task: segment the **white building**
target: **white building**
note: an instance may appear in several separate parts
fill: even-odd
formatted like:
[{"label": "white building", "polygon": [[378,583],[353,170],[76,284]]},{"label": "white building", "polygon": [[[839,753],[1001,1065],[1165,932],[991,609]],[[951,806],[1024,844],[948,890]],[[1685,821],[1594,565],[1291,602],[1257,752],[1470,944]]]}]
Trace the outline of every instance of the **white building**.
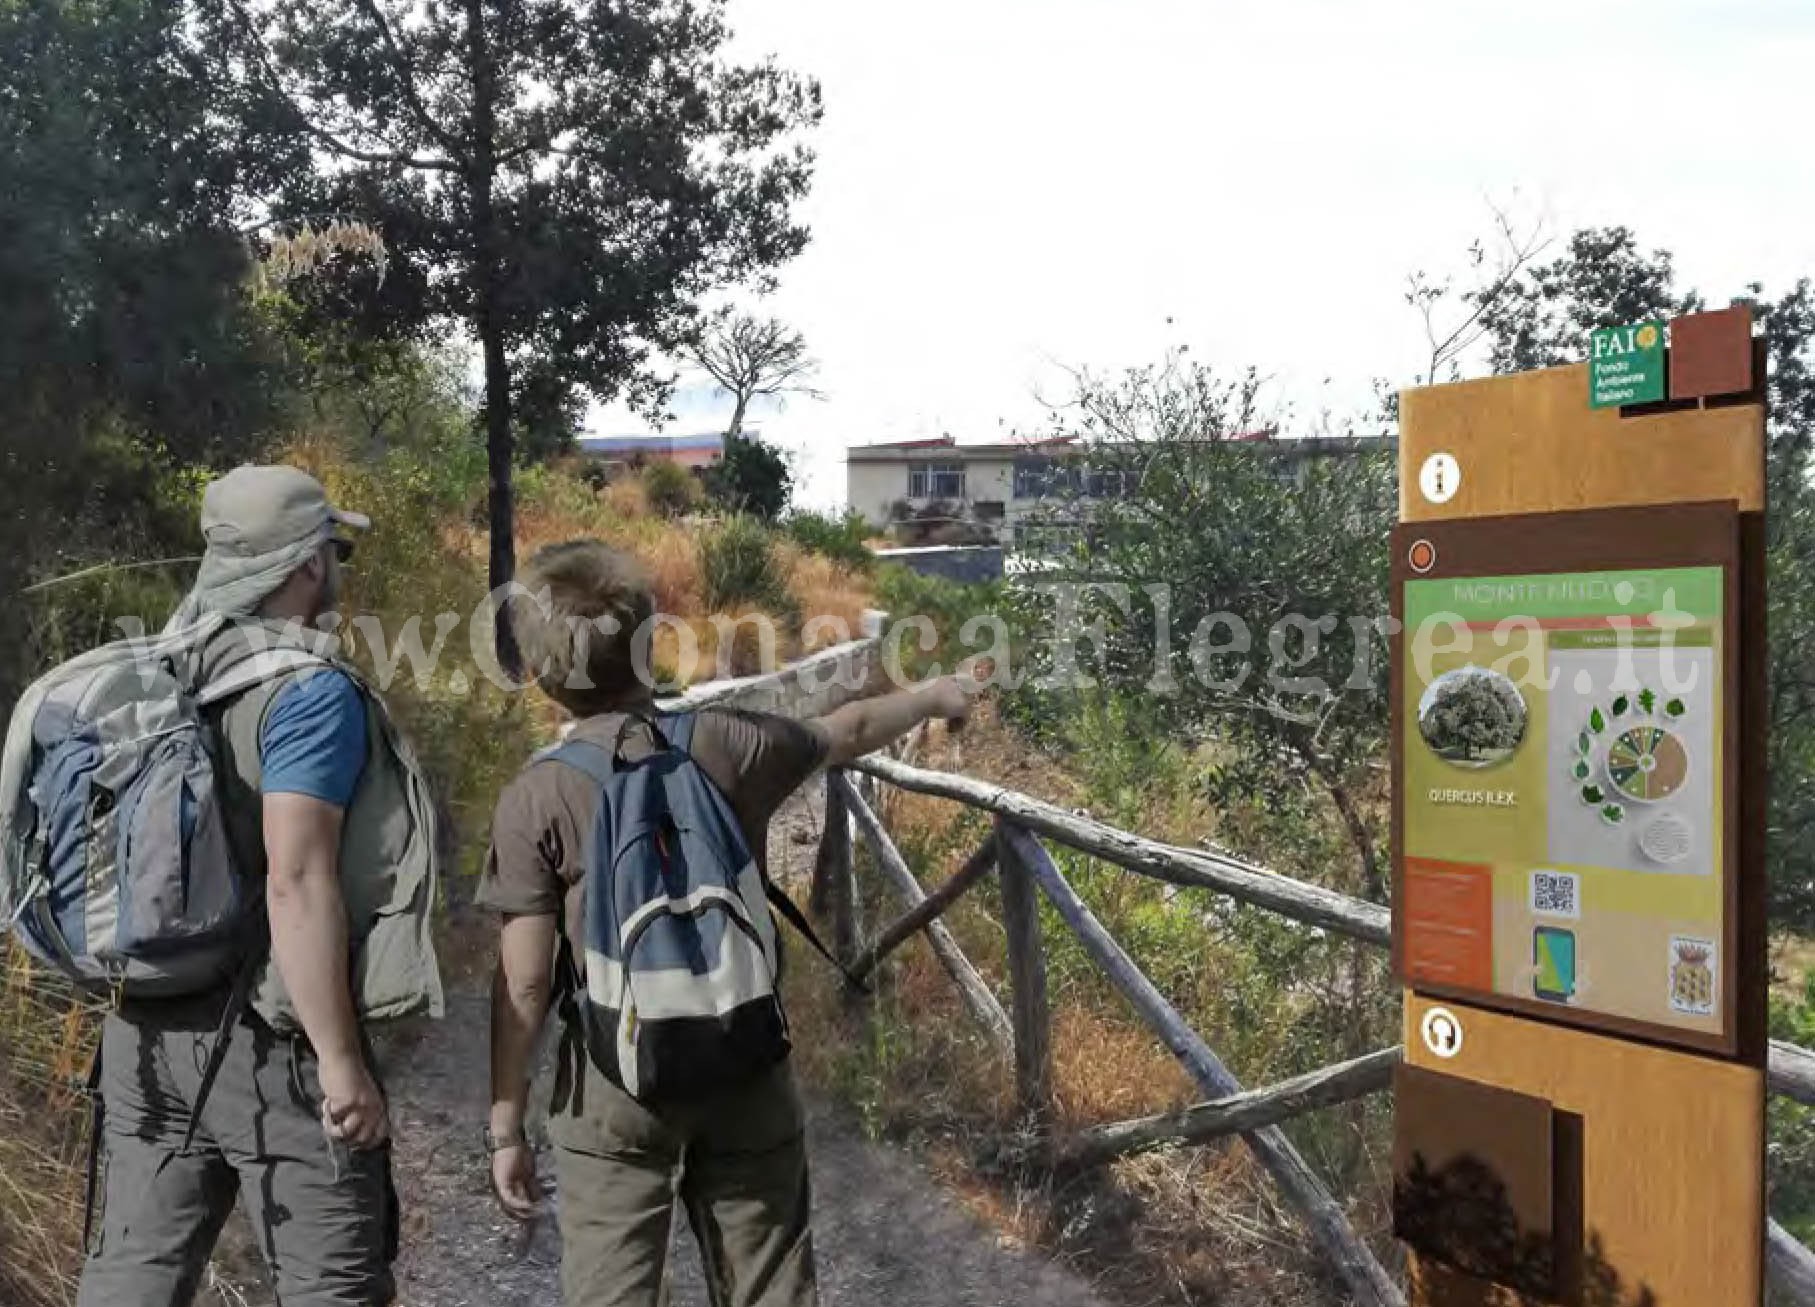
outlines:
[{"label": "white building", "polygon": [[1012,541],[1016,525],[1050,493],[1056,461],[1078,447],[1071,436],[996,444],[958,445],[951,437],[851,447],[847,450],[847,504],[878,530],[910,517],[925,518],[945,506],[952,517],[990,527],[1004,543]]},{"label": "white building", "polygon": [[[945,435],[940,438],[850,447],[847,451],[847,504],[878,531],[910,518],[929,526],[944,519],[985,529],[1000,543],[1024,549],[1034,546],[1033,531],[1059,540],[1088,527],[1090,503],[1123,494],[1123,472],[1091,469],[1079,456],[1083,448],[1073,436],[992,444],[961,445]],[[1352,457],[1370,450],[1391,451],[1396,443],[1391,436],[1366,435],[1280,439],[1271,428],[1224,437],[1273,462],[1281,476],[1300,476],[1312,460]],[[934,536],[919,543],[950,543]]]}]

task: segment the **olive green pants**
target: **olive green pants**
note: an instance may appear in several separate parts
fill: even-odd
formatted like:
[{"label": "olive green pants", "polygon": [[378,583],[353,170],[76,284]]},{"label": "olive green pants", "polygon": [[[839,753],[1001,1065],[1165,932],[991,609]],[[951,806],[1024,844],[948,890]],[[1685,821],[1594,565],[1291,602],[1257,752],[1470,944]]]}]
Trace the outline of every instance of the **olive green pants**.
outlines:
[{"label": "olive green pants", "polygon": [[667,1302],[667,1262],[677,1200],[685,1209],[700,1248],[714,1307],[813,1307],[817,1300],[803,1116],[791,1073],[785,1064],[751,1086],[681,1107],[652,1112],[606,1081],[588,1061],[578,1113],[571,1106],[550,1122],[556,1156],[564,1297],[569,1307],[656,1307]]},{"label": "olive green pants", "polygon": [[218,1078],[206,1100],[192,1147],[182,1148],[194,1098],[215,1033],[218,1001],[139,1005],[107,1018],[103,1033],[100,1091],[103,1115],[96,1203],[78,1307],[186,1307],[192,1301],[219,1233],[237,1197],[242,1197],[283,1307],[385,1307],[395,1297],[390,1265],[396,1251],[397,1207],[390,1177],[389,1149],[361,1152],[327,1144],[319,1114],[321,1094],[314,1056],[303,1039],[279,1037],[250,1017],[233,1034]]}]

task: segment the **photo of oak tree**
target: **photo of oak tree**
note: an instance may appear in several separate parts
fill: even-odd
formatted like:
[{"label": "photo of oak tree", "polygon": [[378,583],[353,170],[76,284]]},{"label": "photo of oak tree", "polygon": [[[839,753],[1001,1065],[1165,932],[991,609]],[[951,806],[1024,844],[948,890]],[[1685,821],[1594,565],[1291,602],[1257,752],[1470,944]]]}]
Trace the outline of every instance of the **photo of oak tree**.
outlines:
[{"label": "photo of oak tree", "polygon": [[1526,705],[1517,687],[1503,674],[1472,665],[1444,673],[1427,688],[1419,704],[1419,727],[1426,744],[1443,760],[1462,766],[1484,766],[1506,759],[1524,739],[1527,721]]}]

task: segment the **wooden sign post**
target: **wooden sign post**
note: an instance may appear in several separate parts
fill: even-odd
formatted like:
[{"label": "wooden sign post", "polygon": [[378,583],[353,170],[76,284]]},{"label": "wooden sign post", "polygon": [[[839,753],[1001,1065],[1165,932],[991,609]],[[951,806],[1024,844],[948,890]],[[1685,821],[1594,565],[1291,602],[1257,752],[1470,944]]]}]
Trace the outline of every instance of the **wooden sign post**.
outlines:
[{"label": "wooden sign post", "polygon": [[1402,396],[1400,523],[1393,538],[1394,654],[1394,966],[1403,986],[1406,1060],[1397,1085],[1394,1226],[1407,1245],[1414,1305],[1547,1303],[1570,1307],[1750,1307],[1762,1298],[1765,1011],[1763,614],[1764,372],[1747,309],[1733,309],[1669,323],[1667,354],[1655,323],[1607,335],[1590,364],[1409,391]]}]

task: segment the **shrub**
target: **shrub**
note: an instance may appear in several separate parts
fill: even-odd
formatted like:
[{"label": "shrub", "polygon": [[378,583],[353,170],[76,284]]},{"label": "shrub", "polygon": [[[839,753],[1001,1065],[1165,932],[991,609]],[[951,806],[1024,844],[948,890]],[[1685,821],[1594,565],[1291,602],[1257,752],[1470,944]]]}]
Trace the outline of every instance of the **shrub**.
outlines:
[{"label": "shrub", "polygon": [[706,604],[710,611],[725,611],[745,604],[757,606],[772,614],[792,619],[796,614],[784,574],[774,552],[769,531],[754,518],[740,515],[730,518],[702,542],[701,564]]},{"label": "shrub", "polygon": [[967,656],[990,652],[995,643],[994,623],[984,620],[972,629],[970,641],[963,640],[965,624],[972,618],[1000,620],[1009,635],[1011,670],[1018,676],[1023,654],[1014,615],[1005,598],[1005,587],[999,582],[963,583],[936,576],[923,576],[896,562],[878,568],[876,588],[877,606],[889,614],[890,625],[918,615],[930,620],[936,636],[935,648],[923,652],[910,634],[900,641],[903,670],[914,678],[928,675],[936,664],[942,673],[952,673]]},{"label": "shrub", "polygon": [[649,506],[661,516],[670,519],[679,517],[695,508],[704,496],[699,483],[689,471],[672,462],[659,460],[650,463],[642,470],[641,479]]},{"label": "shrub", "polygon": [[875,559],[865,543],[871,532],[863,514],[850,510],[840,519],[808,511],[791,513],[781,524],[782,531],[803,549],[825,556],[855,569],[866,571],[872,569]]},{"label": "shrub", "polygon": [[776,521],[787,507],[793,488],[793,475],[787,457],[773,446],[753,436],[733,435],[726,437],[722,461],[705,472],[705,489],[714,501],[731,512],[751,514],[765,521]]}]

